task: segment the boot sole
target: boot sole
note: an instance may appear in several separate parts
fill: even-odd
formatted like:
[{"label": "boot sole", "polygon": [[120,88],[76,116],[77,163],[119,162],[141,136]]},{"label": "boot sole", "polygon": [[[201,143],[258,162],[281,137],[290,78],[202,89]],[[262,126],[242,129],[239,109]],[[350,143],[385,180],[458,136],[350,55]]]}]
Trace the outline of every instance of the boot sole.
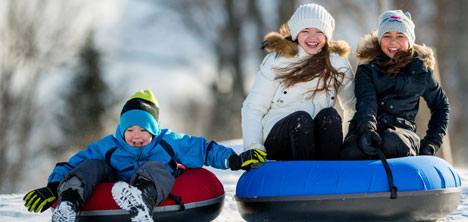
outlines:
[{"label": "boot sole", "polygon": [[113,198],[119,207],[125,210],[129,211],[133,222],[140,222],[153,221],[151,213],[144,203],[141,191],[135,187],[131,186],[124,182],[116,182],[112,188],[112,194]]},{"label": "boot sole", "polygon": [[77,221],[77,213],[73,211],[73,209],[71,205],[72,204],[67,201],[63,202],[54,210],[52,217],[52,222],[72,222]]}]

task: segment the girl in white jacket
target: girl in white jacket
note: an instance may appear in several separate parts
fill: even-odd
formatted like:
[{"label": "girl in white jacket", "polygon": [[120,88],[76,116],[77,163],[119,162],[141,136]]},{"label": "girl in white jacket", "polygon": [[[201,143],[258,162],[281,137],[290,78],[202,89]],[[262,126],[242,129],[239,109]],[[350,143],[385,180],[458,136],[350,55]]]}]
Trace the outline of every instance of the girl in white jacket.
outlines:
[{"label": "girl in white jacket", "polygon": [[[355,111],[354,78],[351,66],[345,57],[349,52],[349,46],[343,41],[331,41],[334,28],[334,19],[322,6],[315,4],[307,4],[299,7],[290,19],[287,24],[283,25],[279,33],[271,33],[266,36],[263,45],[265,50],[269,52],[262,63],[251,90],[242,107],[242,117],[243,139],[245,149],[258,149],[266,151],[270,160],[331,160],[338,159],[342,143],[343,133],[342,128],[347,129],[347,124]],[[344,127],[338,112],[333,108],[337,96],[344,111]]]}]

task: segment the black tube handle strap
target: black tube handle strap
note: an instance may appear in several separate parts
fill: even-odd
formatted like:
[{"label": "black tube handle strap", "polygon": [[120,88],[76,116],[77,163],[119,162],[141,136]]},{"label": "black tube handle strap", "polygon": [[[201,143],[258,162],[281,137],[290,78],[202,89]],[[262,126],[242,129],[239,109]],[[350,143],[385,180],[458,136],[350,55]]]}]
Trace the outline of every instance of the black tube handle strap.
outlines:
[{"label": "black tube handle strap", "polygon": [[393,177],[392,173],[385,156],[380,147],[378,146],[377,145],[376,150],[378,155],[383,165],[386,172],[389,184],[391,194],[390,198],[393,199],[397,199],[397,188],[394,184],[393,181]]},{"label": "black tube handle strap", "polygon": [[174,200],[180,207],[179,211],[183,211],[185,210],[185,206],[181,199],[181,196],[174,196],[173,194],[169,194],[168,198]]}]

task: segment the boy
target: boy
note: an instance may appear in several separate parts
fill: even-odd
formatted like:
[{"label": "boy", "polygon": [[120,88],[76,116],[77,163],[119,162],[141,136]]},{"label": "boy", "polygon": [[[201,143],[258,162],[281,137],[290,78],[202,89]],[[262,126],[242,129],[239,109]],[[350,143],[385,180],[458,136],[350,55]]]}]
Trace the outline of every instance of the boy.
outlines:
[{"label": "boy", "polygon": [[[52,221],[75,221],[77,213],[92,195],[96,186],[100,182],[116,182],[112,189],[112,194],[117,204],[123,209],[129,211],[133,221],[153,221],[152,216],[153,207],[165,200],[170,193],[174,185],[177,163],[183,164],[186,168],[197,168],[207,165],[221,169],[237,170],[241,169],[248,170],[255,164],[264,162],[266,154],[259,150],[246,151],[239,156],[230,148],[225,147],[214,142],[207,142],[205,138],[175,133],[167,129],[161,129],[158,119],[159,113],[158,103],[152,92],[147,89],[136,93],[127,101],[122,110],[118,127],[115,134],[107,136],[71,157],[67,163],[58,163],[49,177],[47,187],[34,190],[25,195],[24,201],[30,212],[46,211],[58,198],[58,204],[52,215]],[[129,185],[122,181],[130,181]]]}]

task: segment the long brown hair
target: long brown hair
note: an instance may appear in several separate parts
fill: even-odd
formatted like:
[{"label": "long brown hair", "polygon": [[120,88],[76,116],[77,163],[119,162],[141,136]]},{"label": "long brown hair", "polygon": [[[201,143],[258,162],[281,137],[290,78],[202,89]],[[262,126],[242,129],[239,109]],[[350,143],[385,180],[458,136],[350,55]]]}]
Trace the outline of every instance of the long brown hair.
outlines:
[{"label": "long brown hair", "polygon": [[[387,61],[381,61],[375,62],[379,65],[383,66],[385,69],[384,74],[392,78],[393,78],[399,74],[401,69],[407,66],[412,60],[414,56],[414,51],[412,48],[405,52],[401,51],[395,54],[394,57]],[[386,56],[382,50],[379,43],[376,33],[372,33],[371,39],[368,47],[363,47],[362,50],[359,46],[357,51],[356,56],[361,59],[370,58],[385,58]]]},{"label": "long brown hair", "polygon": [[386,75],[392,78],[396,77],[400,72],[401,69],[405,67],[413,60],[414,54],[412,49],[407,49],[409,50],[405,52],[403,51],[397,52],[389,61],[385,62],[378,62],[377,64],[385,67],[384,75]]},{"label": "long brown hair", "polygon": [[[318,78],[316,89],[309,90],[313,93],[311,97],[313,97],[317,92],[324,91],[328,92],[328,88],[332,85],[336,92],[342,83],[339,80],[344,78],[344,72],[339,72],[331,65],[330,58],[330,50],[327,42],[323,47],[320,52],[314,55],[307,56],[307,57],[295,63],[293,63],[283,68],[278,68],[277,70],[283,73],[275,78],[276,79],[281,80],[282,83],[286,85],[286,87],[290,87],[298,83],[311,81],[312,80]],[[319,87],[320,81],[323,83],[321,87]]]}]

